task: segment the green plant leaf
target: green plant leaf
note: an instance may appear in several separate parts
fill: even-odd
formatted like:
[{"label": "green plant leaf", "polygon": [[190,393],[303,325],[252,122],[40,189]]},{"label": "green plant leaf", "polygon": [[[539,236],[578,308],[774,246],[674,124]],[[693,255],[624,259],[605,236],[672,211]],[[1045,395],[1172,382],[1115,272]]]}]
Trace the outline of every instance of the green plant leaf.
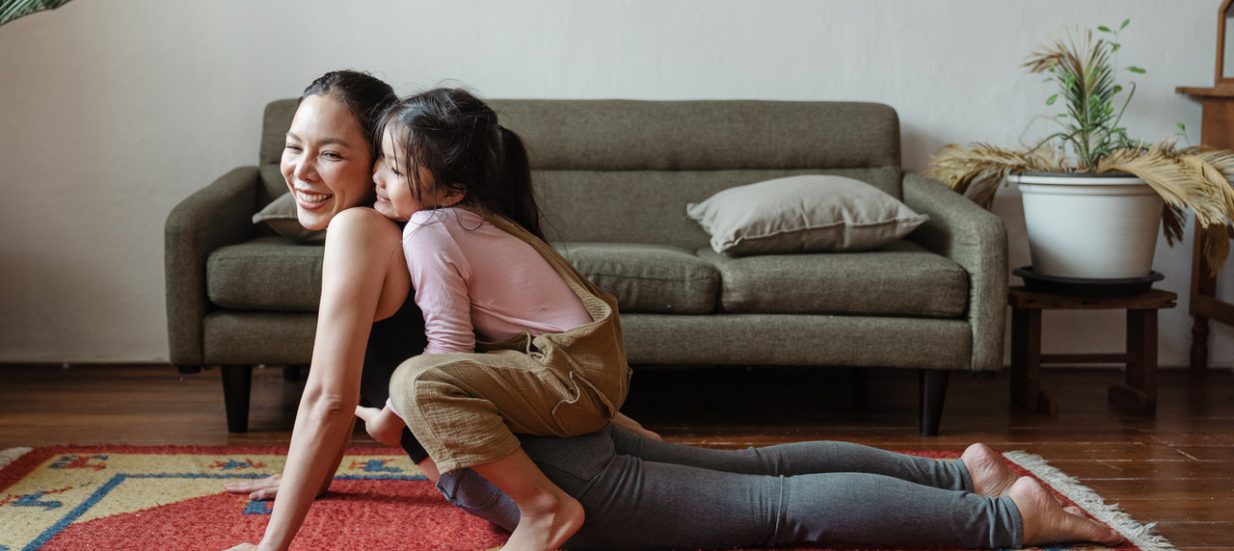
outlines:
[{"label": "green plant leaf", "polygon": [[1110,33],[1114,32],[1111,29],[1103,25],[1098,27],[1098,30],[1102,32]]},{"label": "green plant leaf", "polygon": [[3,25],[21,17],[43,10],[53,10],[68,2],[69,0],[6,0],[0,2],[0,25]]},{"label": "green plant leaf", "polygon": [[1176,122],[1176,126],[1181,133],[1186,133],[1186,128],[1183,122]]},{"label": "green plant leaf", "polygon": [[1129,25],[1130,21],[1129,17],[1123,21],[1120,26],[1120,30],[1124,29]]},{"label": "green plant leaf", "polygon": [[1146,70],[1142,68],[1135,66],[1130,66],[1126,69],[1133,73],[1138,74],[1146,74]]},{"label": "green plant leaf", "polygon": [[1117,43],[1111,43],[1111,49],[1112,53],[1117,53],[1121,47],[1121,44]]},{"label": "green plant leaf", "polygon": [[1058,94],[1053,94],[1045,102],[1047,106],[1051,106],[1055,103],[1058,98]]}]

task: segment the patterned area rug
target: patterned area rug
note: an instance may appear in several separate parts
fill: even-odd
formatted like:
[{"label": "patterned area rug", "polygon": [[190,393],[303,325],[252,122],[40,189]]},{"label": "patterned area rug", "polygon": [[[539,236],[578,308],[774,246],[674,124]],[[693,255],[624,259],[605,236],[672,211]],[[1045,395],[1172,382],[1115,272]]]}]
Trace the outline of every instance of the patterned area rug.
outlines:
[{"label": "patterned area rug", "polygon": [[[258,542],[270,513],[270,502],[249,502],[246,497],[222,492],[222,484],[229,480],[264,477],[281,470],[286,448],[98,446],[0,450],[0,551],[108,549],[223,549],[242,541]],[[501,546],[507,534],[447,504],[406,456],[392,449],[354,448],[344,457],[328,496],[315,503],[292,549],[349,549],[486,550]],[[1172,550],[1171,544],[1101,500],[1096,494],[1030,453],[1013,452],[1006,454],[1014,470],[1040,478],[1066,499],[1122,532],[1132,544],[1121,549]],[[959,454],[921,452],[933,457],[955,457]]]}]

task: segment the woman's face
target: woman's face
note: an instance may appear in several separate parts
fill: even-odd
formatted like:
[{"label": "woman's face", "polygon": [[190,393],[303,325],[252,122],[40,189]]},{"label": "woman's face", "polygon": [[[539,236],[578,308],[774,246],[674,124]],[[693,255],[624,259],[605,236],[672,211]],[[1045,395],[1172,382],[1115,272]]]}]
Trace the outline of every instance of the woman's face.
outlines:
[{"label": "woman's face", "polygon": [[310,230],[324,229],[337,212],[361,204],[373,190],[371,149],[359,122],[342,102],[327,95],[311,95],[302,100],[292,121],[281,160],[281,172],[296,202],[298,219],[301,225]]}]

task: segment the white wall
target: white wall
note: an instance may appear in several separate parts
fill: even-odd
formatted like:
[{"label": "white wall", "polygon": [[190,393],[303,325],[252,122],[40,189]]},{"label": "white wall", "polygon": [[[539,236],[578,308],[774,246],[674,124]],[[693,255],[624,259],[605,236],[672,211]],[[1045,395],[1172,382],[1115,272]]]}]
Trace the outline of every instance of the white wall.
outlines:
[{"label": "white wall", "polygon": [[[405,93],[455,78],[489,97],[670,99],[725,98],[879,101],[895,106],[902,119],[905,167],[917,169],[944,143],[975,141],[1014,145],[1050,90],[1019,67],[1028,52],[1069,26],[1114,25],[1129,16],[1121,62],[1147,68],[1128,121],[1132,134],[1152,140],[1169,134],[1183,121],[1193,142],[1199,138],[1200,104],[1173,92],[1176,85],[1211,85],[1218,0],[1152,1],[831,0],[819,1],[646,0],[479,2],[374,1],[351,3],[293,0],[182,2],[162,0],[77,0],[54,12],[38,13],[0,28],[0,292],[0,361],[156,361],[166,359],[161,227],[172,205],[233,166],[255,163],[262,106],[270,99],[295,96],[312,78],[329,69],[348,67],[371,70]],[[1185,365],[1190,326],[1186,312],[1191,241],[1170,250],[1160,245],[1155,268],[1167,276],[1162,286],[1180,293],[1180,307],[1161,315],[1161,363]],[[1117,314],[1046,315],[1047,352],[1106,351],[1122,347],[1122,326]],[[1011,227],[1012,266],[1028,264],[1017,194],[1008,188],[995,207]],[[1213,364],[1229,366],[1234,358],[1234,331],[1214,326]]]}]

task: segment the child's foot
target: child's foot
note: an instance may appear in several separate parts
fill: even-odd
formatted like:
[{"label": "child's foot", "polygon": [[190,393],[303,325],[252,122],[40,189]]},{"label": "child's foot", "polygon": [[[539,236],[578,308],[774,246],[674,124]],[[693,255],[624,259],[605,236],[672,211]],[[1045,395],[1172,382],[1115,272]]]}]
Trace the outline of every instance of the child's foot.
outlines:
[{"label": "child's foot", "polygon": [[520,509],[519,523],[502,549],[504,551],[555,551],[575,534],[583,525],[585,518],[584,509],[576,499],[562,492],[547,496],[538,503],[524,504]]},{"label": "child's foot", "polygon": [[1018,478],[1005,463],[1000,454],[985,444],[976,443],[969,446],[962,455],[961,459],[969,472],[974,488],[974,493],[987,496],[998,497],[1005,495]]},{"label": "child's foot", "polygon": [[1041,483],[1030,477],[1020,477],[1006,493],[1018,507],[1021,516],[1023,531],[1023,546],[1087,541],[1111,545],[1115,545],[1123,541],[1122,536],[1109,527],[1081,515],[1070,512],[1064,509]]}]

